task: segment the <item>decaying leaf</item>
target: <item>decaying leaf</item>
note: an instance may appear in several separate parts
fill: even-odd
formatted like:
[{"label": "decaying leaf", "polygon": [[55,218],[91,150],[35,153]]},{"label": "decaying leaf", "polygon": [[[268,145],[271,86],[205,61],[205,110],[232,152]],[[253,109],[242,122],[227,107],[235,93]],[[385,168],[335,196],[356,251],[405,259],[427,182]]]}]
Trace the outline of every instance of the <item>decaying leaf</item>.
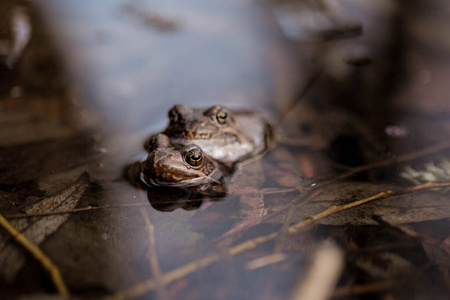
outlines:
[{"label": "decaying leaf", "polygon": [[[60,193],[31,205],[25,209],[25,214],[32,214],[37,213],[62,211],[72,209],[76,206],[81,196],[89,185],[89,176],[83,173],[75,182],[75,183]],[[25,235],[32,243],[38,245],[44,241],[49,235],[53,233],[69,218],[69,214],[55,214],[57,215],[44,216],[16,219],[11,220],[11,224],[19,231]],[[0,276],[10,282],[14,279],[16,275],[25,263],[26,253],[24,249],[13,241],[10,235],[2,230],[0,234]]]},{"label": "decaying leaf", "polygon": [[[382,216],[385,220],[399,224],[436,220],[446,218],[450,215],[450,203],[448,200],[448,195],[428,190],[411,194],[406,194],[398,195],[356,207],[352,209],[332,215],[319,221],[320,224],[333,225],[341,225],[345,224],[360,225],[376,225],[377,223],[372,218],[373,215],[377,215]],[[297,222],[314,215],[337,202],[345,202],[364,198],[369,196],[393,188],[386,185],[376,185],[368,183],[343,182],[329,187],[313,200],[295,212],[293,222]],[[284,218],[284,214],[280,214],[267,221],[281,223]]]},{"label": "decaying leaf", "polygon": [[239,203],[239,216],[240,220],[233,225],[234,226],[221,237],[231,236],[260,223],[263,217],[264,213],[264,202],[262,193],[256,189],[251,187],[247,187],[242,189],[243,194],[240,198]]}]

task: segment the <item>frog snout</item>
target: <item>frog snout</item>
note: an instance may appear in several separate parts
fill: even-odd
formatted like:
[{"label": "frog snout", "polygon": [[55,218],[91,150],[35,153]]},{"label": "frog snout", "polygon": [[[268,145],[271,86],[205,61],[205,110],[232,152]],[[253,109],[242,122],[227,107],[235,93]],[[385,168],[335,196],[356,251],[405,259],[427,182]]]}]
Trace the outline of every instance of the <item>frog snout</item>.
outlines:
[{"label": "frog snout", "polygon": [[192,135],[193,137],[202,139],[203,138],[209,138],[211,135],[211,130],[210,126],[204,126],[206,125],[199,123],[201,124],[190,124],[189,132],[193,134]]}]

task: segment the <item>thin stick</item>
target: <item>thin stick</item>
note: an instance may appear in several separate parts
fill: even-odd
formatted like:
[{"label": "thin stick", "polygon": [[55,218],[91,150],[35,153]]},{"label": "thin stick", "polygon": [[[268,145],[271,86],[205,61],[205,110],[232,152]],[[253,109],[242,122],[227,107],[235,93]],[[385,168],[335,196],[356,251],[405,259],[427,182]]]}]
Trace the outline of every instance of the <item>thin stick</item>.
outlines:
[{"label": "thin stick", "polygon": [[323,72],[323,70],[322,69],[318,69],[310,75],[310,77],[306,80],[306,84],[297,96],[296,98],[297,100],[288,104],[288,108],[285,108],[283,114],[282,112],[283,118],[281,119],[285,119],[290,112],[294,109],[296,105],[302,101],[318,80],[321,76]]},{"label": "thin stick", "polygon": [[[365,165],[350,169],[350,170],[339,175],[329,180],[321,182],[315,185],[308,188],[304,189],[305,192],[312,191],[317,189],[331,184],[337,181],[344,179],[361,172],[369,170],[387,166],[391,164],[413,160],[423,156],[445,150],[450,148],[450,142],[447,141],[416,151],[401,155],[397,157]],[[274,215],[279,213],[292,205],[289,203],[276,212]],[[265,218],[266,219],[272,217],[272,215]]]},{"label": "thin stick", "polygon": [[62,296],[69,296],[69,292],[62,278],[59,270],[57,266],[42,252],[38,246],[34,244],[21,233],[14,228],[1,213],[0,215],[0,225],[10,233],[14,239],[32,254],[42,265],[50,275],[52,280],[55,287]]},{"label": "thin stick", "polygon": [[[8,220],[12,219],[23,218],[27,218],[43,216],[47,216],[74,213],[87,211],[103,209],[112,208],[133,207],[138,206],[149,206],[148,201],[140,203],[138,203],[115,204],[98,206],[92,206],[86,207],[67,210],[54,211],[50,212],[43,212],[28,214],[13,214],[5,216]],[[262,191],[263,195],[270,194],[284,193],[296,191],[298,190],[295,188],[283,188],[281,189],[266,189],[268,190],[263,189]],[[167,201],[163,202],[162,201],[159,203],[172,203],[171,201]],[[184,201],[185,202],[192,201],[192,199]]]},{"label": "thin stick", "polygon": [[413,160],[423,156],[445,150],[450,148],[450,141],[446,141],[441,143],[412,152],[398,156],[398,157],[388,159],[354,168],[349,171],[343,173],[327,181],[322,182],[317,184],[313,187],[309,188],[310,189],[321,187],[328,185],[337,181],[351,176],[361,172],[366,171],[373,169],[387,166],[391,164]]},{"label": "thin stick", "polygon": [[376,292],[378,291],[385,290],[389,289],[393,287],[395,283],[391,281],[384,281],[382,282],[376,282],[367,284],[345,287],[337,288],[334,292],[333,297],[347,297],[351,295],[358,295]]},{"label": "thin stick", "polygon": [[163,290],[164,285],[162,281],[162,274],[160,266],[158,260],[156,249],[156,245],[154,231],[154,227],[149,218],[148,215],[147,209],[143,207],[139,207],[140,211],[146,225],[147,230],[148,234],[149,243],[149,247],[147,255],[150,264],[150,268],[157,287],[158,292],[160,297],[157,298],[164,299],[163,295],[164,291]]},{"label": "thin stick", "polygon": [[370,197],[359,200],[343,205],[332,205],[325,210],[320,213],[316,215],[289,227],[289,233],[293,234],[298,232],[307,225],[316,221],[324,218],[340,211],[352,208],[366,203],[372,201],[385,198],[395,194],[392,190],[388,190],[383,192],[382,192]]},{"label": "thin stick", "polygon": [[[450,182],[444,183],[437,183],[429,182],[424,184],[404,189],[399,192],[395,192],[391,190],[384,191],[372,196],[346,204],[340,205],[333,205],[312,217],[306,219],[289,227],[287,232],[294,234],[299,232],[308,225],[316,221],[341,211],[349,209],[369,202],[386,198],[400,194],[411,193],[416,191],[439,187],[450,186]],[[164,284],[168,284],[200,269],[208,266],[220,259],[222,255],[217,254],[211,254],[201,259],[194,261],[183,266],[168,272],[162,276],[162,280]],[[156,285],[154,280],[150,279],[124,290],[118,292],[106,299],[126,299],[138,297],[143,295],[154,289]],[[236,255],[245,251],[251,250],[262,244],[274,239],[279,235],[276,231],[267,235],[251,239],[228,249],[228,255]]]},{"label": "thin stick", "polygon": [[6,216],[7,219],[26,218],[42,216],[46,216],[64,214],[68,214],[78,212],[88,211],[109,208],[131,207],[138,206],[148,206],[148,202],[142,203],[130,203],[126,204],[108,205],[89,207],[79,208],[68,210],[62,210],[58,211],[46,212],[27,214],[14,214]]},{"label": "thin stick", "polygon": [[340,211],[345,210],[376,200],[387,198],[391,196],[403,194],[410,193],[417,191],[422,190],[439,187],[446,187],[450,186],[450,182],[442,183],[429,182],[424,184],[416,186],[403,189],[397,192],[391,190],[387,190],[379,193],[370,197],[358,200],[347,204],[337,205],[332,205],[325,210],[320,213],[316,215],[289,227],[289,231],[291,234],[299,232],[302,228],[311,223],[331,215]]}]

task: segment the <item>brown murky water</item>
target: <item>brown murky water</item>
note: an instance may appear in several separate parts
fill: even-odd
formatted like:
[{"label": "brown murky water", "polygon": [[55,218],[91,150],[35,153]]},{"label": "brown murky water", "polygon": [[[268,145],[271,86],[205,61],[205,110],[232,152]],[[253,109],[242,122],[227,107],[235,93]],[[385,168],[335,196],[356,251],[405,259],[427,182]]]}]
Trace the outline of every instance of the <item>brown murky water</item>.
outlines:
[{"label": "brown murky water", "polygon": [[[60,1],[16,2],[1,1],[2,27],[0,37],[0,213],[20,232],[45,253],[59,271],[71,295],[82,298],[201,299],[446,299],[450,292],[450,244],[448,188],[450,184],[449,101],[448,13],[442,0],[421,4],[415,2],[377,1],[290,1],[260,3],[249,1]],[[136,188],[122,177],[125,167],[142,156],[144,139],[167,126],[167,112],[176,102],[204,108],[218,103],[235,109],[252,107],[269,115],[276,129],[276,146],[262,158],[239,169],[226,182],[227,196],[220,198],[189,199],[186,195],[163,195]],[[57,297],[59,287],[37,259],[10,237],[3,224],[0,233],[0,292],[3,299]],[[445,185],[437,188],[425,182]]]}]

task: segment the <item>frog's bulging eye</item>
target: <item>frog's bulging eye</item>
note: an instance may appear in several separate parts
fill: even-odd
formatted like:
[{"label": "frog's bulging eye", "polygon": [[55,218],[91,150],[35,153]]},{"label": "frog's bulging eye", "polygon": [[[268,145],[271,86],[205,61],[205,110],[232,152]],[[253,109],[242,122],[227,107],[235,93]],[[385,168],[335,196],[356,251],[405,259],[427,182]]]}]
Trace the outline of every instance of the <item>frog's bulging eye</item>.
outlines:
[{"label": "frog's bulging eye", "polygon": [[202,164],[203,160],[203,154],[201,149],[194,147],[196,148],[191,148],[184,153],[184,158],[185,162],[194,167],[200,166]]},{"label": "frog's bulging eye", "polygon": [[228,114],[226,111],[219,111],[216,115],[217,120],[219,123],[220,124],[225,124],[227,122]]},{"label": "frog's bulging eye", "polygon": [[168,114],[169,120],[173,122],[177,122],[179,119],[179,115],[178,111],[174,108],[172,108],[169,112]]}]

